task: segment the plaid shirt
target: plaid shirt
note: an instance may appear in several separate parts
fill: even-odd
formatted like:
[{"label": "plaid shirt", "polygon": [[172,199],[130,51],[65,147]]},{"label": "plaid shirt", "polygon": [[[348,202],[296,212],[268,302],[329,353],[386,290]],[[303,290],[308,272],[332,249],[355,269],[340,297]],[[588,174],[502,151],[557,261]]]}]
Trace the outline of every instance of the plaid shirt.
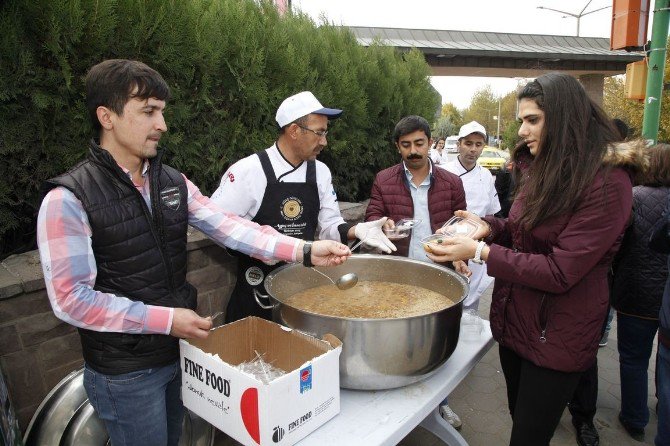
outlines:
[{"label": "plaid shirt", "polygon": [[[146,333],[170,334],[174,308],[155,306],[131,300],[126,297],[94,290],[97,269],[91,243],[92,231],[82,205],[72,192],[62,187],[56,187],[48,193],[41,204],[37,225],[37,241],[48,295],[54,312],[58,318],[72,325],[97,331],[121,332],[141,334]],[[202,194],[197,187],[184,176],[188,191],[188,212],[189,224],[201,231],[218,243],[260,259],[269,263],[274,260],[295,261],[300,240],[281,235],[269,226],[261,226],[232,214],[226,213]],[[142,175],[146,180],[142,186],[135,185],[151,210],[151,201],[148,177],[149,161],[145,161]],[[132,180],[129,170],[122,168]]]}]

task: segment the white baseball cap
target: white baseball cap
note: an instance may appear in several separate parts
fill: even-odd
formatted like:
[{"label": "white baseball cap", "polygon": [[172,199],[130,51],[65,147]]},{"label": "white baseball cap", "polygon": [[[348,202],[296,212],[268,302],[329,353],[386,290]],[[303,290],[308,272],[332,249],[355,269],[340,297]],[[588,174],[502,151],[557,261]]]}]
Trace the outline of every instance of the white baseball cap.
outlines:
[{"label": "white baseball cap", "polygon": [[458,136],[459,140],[462,138],[466,137],[471,134],[476,133],[481,134],[486,140],[487,136],[484,126],[475,121],[470,122],[464,125],[460,128]]},{"label": "white baseball cap", "polygon": [[342,110],[337,109],[325,108],[310,91],[304,91],[287,98],[283,101],[277,110],[276,115],[276,120],[280,128],[282,128],[287,125],[302,117],[312,113],[324,115],[331,119],[337,118],[342,114]]}]

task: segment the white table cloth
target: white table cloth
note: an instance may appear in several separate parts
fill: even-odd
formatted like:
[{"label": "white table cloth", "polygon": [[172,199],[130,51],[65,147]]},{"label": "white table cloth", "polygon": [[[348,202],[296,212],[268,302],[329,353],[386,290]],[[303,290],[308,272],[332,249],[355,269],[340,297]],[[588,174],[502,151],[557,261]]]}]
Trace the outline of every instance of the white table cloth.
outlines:
[{"label": "white table cloth", "polygon": [[481,335],[475,338],[468,336],[465,340],[462,332],[458,345],[451,357],[430,377],[417,383],[396,389],[373,391],[341,390],[341,413],[296,444],[302,446],[319,446],[330,445],[345,446],[362,445],[366,446],[381,445],[395,445],[417,426],[420,425],[434,434],[448,445],[468,445],[461,435],[438,414],[437,405],[455,389],[494,344],[488,321],[483,321],[483,329]]}]

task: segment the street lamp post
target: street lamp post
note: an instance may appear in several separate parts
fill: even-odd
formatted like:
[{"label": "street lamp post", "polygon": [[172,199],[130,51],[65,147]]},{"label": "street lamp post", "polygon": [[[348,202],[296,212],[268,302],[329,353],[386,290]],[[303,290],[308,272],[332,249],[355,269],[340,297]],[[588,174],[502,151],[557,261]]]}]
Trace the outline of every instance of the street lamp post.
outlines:
[{"label": "street lamp post", "polygon": [[589,0],[582,10],[579,14],[572,13],[547,7],[541,6],[537,6],[537,9],[541,9],[548,10],[564,14],[567,15],[563,17],[569,16],[573,17],[577,19],[577,37],[579,37],[580,31],[580,21],[581,17],[594,13],[612,6],[607,6],[596,9],[588,12],[584,12],[588,7],[593,0]]},{"label": "street lamp post", "polygon": [[498,122],[497,123],[496,142],[496,147],[500,149],[501,144],[500,129],[501,121],[501,117],[502,116],[498,115],[497,116],[493,116],[493,119]]},{"label": "street lamp post", "polygon": [[500,120],[501,108],[501,101],[502,100],[498,99],[498,107],[497,126],[497,131],[496,135],[497,141],[497,147],[500,148],[500,126],[501,118]]}]

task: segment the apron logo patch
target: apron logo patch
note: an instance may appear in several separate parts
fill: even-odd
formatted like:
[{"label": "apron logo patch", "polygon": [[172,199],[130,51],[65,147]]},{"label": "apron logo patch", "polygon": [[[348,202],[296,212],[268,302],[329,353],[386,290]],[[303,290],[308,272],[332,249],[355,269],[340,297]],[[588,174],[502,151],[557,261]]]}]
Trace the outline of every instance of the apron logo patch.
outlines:
[{"label": "apron logo patch", "polygon": [[252,266],[245,271],[245,279],[249,285],[256,286],[262,283],[264,279],[264,274],[262,270],[256,266]]},{"label": "apron logo patch", "polygon": [[282,201],[281,209],[281,213],[284,219],[291,221],[297,220],[302,216],[304,209],[303,205],[300,199],[295,197],[289,197]]},{"label": "apron logo patch", "polygon": [[163,204],[170,209],[177,211],[180,207],[181,195],[178,187],[168,187],[170,188],[163,189],[160,193],[160,198]]}]

